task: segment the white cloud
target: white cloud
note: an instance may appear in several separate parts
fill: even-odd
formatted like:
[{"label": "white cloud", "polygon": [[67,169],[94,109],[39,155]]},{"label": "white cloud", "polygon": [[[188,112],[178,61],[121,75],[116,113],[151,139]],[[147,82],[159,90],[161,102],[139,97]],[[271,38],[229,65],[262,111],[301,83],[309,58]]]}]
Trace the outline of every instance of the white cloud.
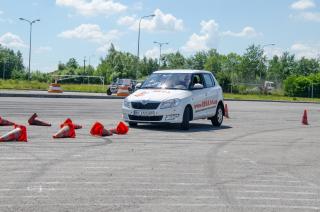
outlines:
[{"label": "white cloud", "polygon": [[1,16],[4,12],[0,10],[0,14]]},{"label": "white cloud", "polygon": [[71,30],[68,30],[60,33],[58,36],[63,38],[72,39],[74,38],[86,40],[97,43],[103,43],[110,40],[118,38],[120,36],[120,32],[116,30],[112,30],[107,32],[103,32],[100,27],[99,25],[93,24],[81,24],[81,25]]},{"label": "white cloud", "polygon": [[309,58],[318,58],[320,56],[319,51],[320,53],[320,45],[311,45],[313,46],[306,44],[300,43],[296,43],[292,45],[290,49],[296,56],[298,58],[304,57]]},{"label": "white cloud", "polygon": [[[144,55],[145,57],[155,59],[159,59],[160,54],[160,50],[159,47],[153,47],[153,48],[146,51]],[[176,52],[173,49],[169,48],[167,49],[162,49],[162,54],[166,54]]]},{"label": "white cloud", "polygon": [[291,8],[297,10],[303,10],[315,7],[316,6],[313,0],[300,0],[298,1],[297,1],[291,4]]},{"label": "white cloud", "polygon": [[190,36],[188,41],[187,42],[182,48],[183,51],[188,52],[195,52],[205,50],[207,50],[216,46],[219,38],[219,27],[218,23],[215,22],[215,20],[211,20],[207,21],[201,21],[200,26],[201,24],[201,30],[199,34],[195,33]]},{"label": "white cloud", "polygon": [[23,48],[27,47],[27,46],[19,36],[11,33],[9,32],[6,33],[0,37],[0,44],[7,47],[12,48]]},{"label": "white cloud", "polygon": [[107,16],[125,11],[127,10],[127,6],[117,2],[115,2],[112,0],[89,0],[91,1],[83,0],[56,0],[56,4],[60,6],[70,7],[75,9],[78,13],[84,16],[88,16],[105,15]]},{"label": "white cloud", "polygon": [[[155,15],[155,17],[141,20],[141,29],[144,29],[148,31],[181,31],[184,29],[183,20],[178,18],[171,14],[167,14],[163,13],[160,9],[156,9],[153,14]],[[129,16],[124,16],[126,17],[122,17],[118,20],[118,24],[127,26],[132,30],[138,30],[140,18]]]},{"label": "white cloud", "polygon": [[133,6],[132,5],[132,10],[139,11],[141,11],[143,8],[143,2],[135,2]]},{"label": "white cloud", "polygon": [[42,54],[47,53],[52,51],[52,47],[48,46],[39,46],[41,47],[37,48],[35,52],[38,54]]},{"label": "white cloud", "polygon": [[251,38],[256,37],[262,34],[260,33],[258,33],[253,27],[247,26],[246,27],[245,26],[241,32],[236,32],[228,31],[221,33],[225,36],[242,37],[247,37]]},{"label": "white cloud", "polygon": [[265,47],[264,50],[264,55],[268,57],[269,58],[271,58],[276,55],[276,56],[280,57],[283,53],[284,52],[282,48],[277,47],[273,47],[269,46],[270,47]]},{"label": "white cloud", "polygon": [[311,21],[320,22],[320,13],[312,12],[304,12],[300,14],[300,17],[304,19],[304,20]]},{"label": "white cloud", "polygon": [[122,18],[118,19],[117,23],[120,25],[122,25],[131,26],[128,28],[132,29],[136,29],[136,21],[137,21],[134,17],[130,16],[123,16],[125,17],[120,17]]},{"label": "white cloud", "polygon": [[109,48],[110,45],[112,41],[118,39],[121,35],[121,33],[117,30],[111,30],[107,32],[103,32],[100,27],[99,25],[93,24],[83,24],[71,30],[69,30],[62,32],[57,36],[60,37],[68,39],[80,39],[89,41],[95,43],[99,44],[101,46],[96,50],[99,52],[105,52],[105,49]]}]

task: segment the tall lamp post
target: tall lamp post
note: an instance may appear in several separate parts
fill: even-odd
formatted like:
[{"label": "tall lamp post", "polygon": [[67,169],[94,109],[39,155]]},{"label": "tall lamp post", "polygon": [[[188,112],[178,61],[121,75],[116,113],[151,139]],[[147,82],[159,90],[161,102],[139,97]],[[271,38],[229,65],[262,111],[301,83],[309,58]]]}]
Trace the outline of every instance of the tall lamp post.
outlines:
[{"label": "tall lamp post", "polygon": [[41,20],[39,19],[33,20],[31,21],[27,19],[23,18],[18,18],[22,21],[27,21],[25,22],[29,23],[30,27],[29,45],[29,62],[28,73],[28,77],[29,81],[31,78],[31,74],[30,70],[31,66],[30,67],[31,61],[31,55],[32,39],[32,25],[37,22]]},{"label": "tall lamp post", "polygon": [[139,21],[138,36],[138,43],[137,56],[139,60],[140,46],[140,39],[141,25],[141,21],[146,18],[151,18],[156,16],[153,14],[149,14],[151,15],[142,16]]},{"label": "tall lamp post", "polygon": [[[277,44],[271,43],[269,44],[265,44],[261,46],[262,50],[266,47],[269,46],[274,46]],[[260,82],[261,80],[262,74],[260,69],[260,71]]]},{"label": "tall lamp post", "polygon": [[161,64],[161,59],[162,47],[163,45],[167,45],[170,43],[166,42],[160,42],[154,41],[154,44],[158,44],[159,46],[159,69]]}]

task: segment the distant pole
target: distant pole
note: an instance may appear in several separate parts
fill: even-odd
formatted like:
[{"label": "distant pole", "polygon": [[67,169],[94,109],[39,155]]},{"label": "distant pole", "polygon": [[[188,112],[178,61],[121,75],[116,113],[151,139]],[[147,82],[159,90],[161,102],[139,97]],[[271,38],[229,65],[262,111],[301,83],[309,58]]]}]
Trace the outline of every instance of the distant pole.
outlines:
[{"label": "distant pole", "polygon": [[31,70],[30,72],[31,68],[30,68],[31,66],[31,55],[32,39],[32,25],[37,22],[41,20],[39,19],[38,19],[31,21],[27,19],[22,18],[18,18],[22,21],[27,21],[25,22],[29,23],[30,27],[29,42],[29,60],[28,75],[28,80],[31,80]]},{"label": "distant pole", "polygon": [[[265,47],[270,46],[274,46],[277,44],[271,43],[270,44],[266,44],[262,45],[261,49],[262,47],[262,51]],[[261,82],[262,73],[260,69],[260,80]]]},{"label": "distant pole", "polygon": [[161,59],[162,51],[162,47],[163,45],[167,45],[170,43],[166,42],[160,42],[154,41],[154,43],[159,45],[159,69],[161,65]]},{"label": "distant pole", "polygon": [[83,61],[84,63],[83,69],[84,67],[84,75],[86,71],[86,58],[85,56]]},{"label": "distant pole", "polygon": [[153,14],[150,15],[142,16],[139,21],[138,34],[138,41],[137,56],[139,60],[140,46],[140,41],[141,27],[141,22],[143,19],[148,18],[155,17],[155,15]]},{"label": "distant pole", "polygon": [[5,71],[6,61],[7,60],[3,59],[3,80],[5,80]]}]

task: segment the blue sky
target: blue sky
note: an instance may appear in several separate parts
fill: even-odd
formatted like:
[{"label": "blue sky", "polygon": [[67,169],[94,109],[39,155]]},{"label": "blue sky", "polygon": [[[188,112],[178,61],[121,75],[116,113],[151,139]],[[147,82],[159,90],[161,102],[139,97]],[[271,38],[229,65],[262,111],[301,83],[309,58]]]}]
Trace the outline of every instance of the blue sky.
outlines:
[{"label": "blue sky", "polygon": [[300,57],[316,58],[320,56],[320,0],[200,0],[196,1],[174,0],[150,1],[108,0],[0,0],[0,44],[22,52],[27,67],[29,38],[29,27],[26,22],[22,22],[17,18],[22,17],[30,20],[41,19],[41,21],[33,25],[32,54],[32,70],[51,71],[55,70],[59,61],[65,62],[73,56],[82,64],[84,58],[93,65],[97,65],[101,57],[105,56],[111,41],[120,51],[126,51],[136,54],[137,50],[138,23],[141,16],[155,14],[155,17],[144,19],[141,24],[141,35],[140,56],[146,55],[148,57],[157,58],[159,54],[159,47],[152,42],[157,41],[170,43],[162,47],[164,53],[179,51],[188,56],[197,51],[215,48],[221,53],[235,52],[242,54],[250,44],[258,44],[263,45],[272,43],[276,46],[266,46],[265,51],[269,57],[275,54],[280,54],[284,51],[289,51]]}]

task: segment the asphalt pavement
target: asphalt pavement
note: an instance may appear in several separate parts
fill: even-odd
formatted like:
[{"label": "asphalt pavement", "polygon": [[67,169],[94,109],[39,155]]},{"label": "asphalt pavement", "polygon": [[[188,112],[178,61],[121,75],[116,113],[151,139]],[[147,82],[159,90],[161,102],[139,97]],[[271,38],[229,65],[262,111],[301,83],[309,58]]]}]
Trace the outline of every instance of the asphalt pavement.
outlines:
[{"label": "asphalt pavement", "polygon": [[[144,125],[137,128],[131,128],[128,135],[118,135],[102,138],[89,136],[90,126],[98,120],[108,128],[114,127],[121,119],[121,99],[79,99],[23,98],[0,97],[0,116],[21,124],[26,124],[29,117],[35,112],[39,114],[39,119],[52,123],[53,127],[27,126],[29,139],[28,143],[0,143],[0,171],[1,175],[0,194],[0,211],[246,211],[320,211],[320,154],[320,109],[318,104],[303,104],[252,102],[227,102],[230,118],[225,120],[222,128],[213,128],[208,120],[193,121],[189,132],[178,130],[175,125],[156,126],[152,125]],[[76,130],[76,139],[52,139],[52,135],[59,129],[59,124],[69,117],[76,123],[84,125],[84,129]],[[301,126],[301,119],[304,109],[308,109],[309,126]],[[11,127],[0,127],[0,136],[13,128]]]}]

